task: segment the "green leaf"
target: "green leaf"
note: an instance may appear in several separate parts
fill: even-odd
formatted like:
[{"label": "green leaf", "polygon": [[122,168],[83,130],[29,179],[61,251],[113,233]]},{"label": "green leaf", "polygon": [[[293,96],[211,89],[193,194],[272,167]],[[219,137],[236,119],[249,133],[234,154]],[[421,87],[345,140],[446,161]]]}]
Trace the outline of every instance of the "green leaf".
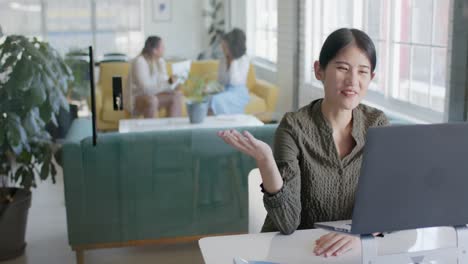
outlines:
[{"label": "green leaf", "polygon": [[37,71],[41,73],[41,75],[45,76],[53,80],[55,80],[57,77],[58,79],[57,73],[56,73],[51,65],[51,63],[44,59],[42,59],[38,57],[32,57],[32,61],[35,66],[37,67]]},{"label": "green leaf", "polygon": [[29,190],[34,184],[35,186],[34,179],[34,171],[30,168],[28,167],[22,172],[20,177],[21,177],[20,185],[22,186],[27,190]]},{"label": "green leaf", "polygon": [[[0,111],[0,146],[2,146],[3,145],[5,140],[6,140],[7,123],[3,116],[1,116],[2,114]],[[1,153],[1,148],[0,151]]]},{"label": "green leaf", "polygon": [[60,93],[57,91],[51,91],[49,94],[49,98],[48,98],[51,105],[52,112],[54,113],[58,113],[60,109],[61,103],[61,98],[62,100]]},{"label": "green leaf", "polygon": [[44,86],[45,90],[50,91],[55,89],[53,78],[52,78],[46,74],[42,74],[44,75],[41,75],[41,79]]},{"label": "green leaf", "polygon": [[11,90],[16,90],[25,91],[29,90],[32,80],[32,67],[30,61],[23,55],[21,59],[17,62],[6,84],[5,83],[5,88]]},{"label": "green leaf", "polygon": [[24,167],[22,166],[18,168],[14,174],[13,178],[16,183],[22,176],[24,169]]},{"label": "green leaf", "polygon": [[215,12],[218,12],[222,6],[222,2],[218,2],[216,5],[215,10]]},{"label": "green leaf", "polygon": [[40,62],[41,64],[43,63],[47,63],[48,61],[46,57],[42,53],[34,44],[28,41],[25,41],[24,43],[25,53],[31,56],[31,60],[34,61]]},{"label": "green leaf", "polygon": [[56,118],[56,115],[54,114],[52,114],[50,122],[51,121],[57,128],[58,126],[58,122]]},{"label": "green leaf", "polygon": [[56,177],[57,173],[55,165],[53,163],[49,164],[51,165],[51,171],[52,181],[55,185],[56,181]]},{"label": "green leaf", "polygon": [[60,80],[60,84],[59,87],[61,88],[61,92],[59,93],[60,97],[61,101],[62,100],[61,104],[63,105],[64,101],[63,103],[64,100],[66,105],[67,103],[65,95],[68,89],[68,79],[63,78]]},{"label": "green leaf", "polygon": [[39,106],[39,113],[41,118],[45,123],[49,123],[53,115],[53,112],[51,104],[50,105],[49,100],[46,100],[43,104]]},{"label": "green leaf", "polygon": [[62,96],[61,105],[62,109],[66,111],[67,112],[71,111],[70,110],[70,105],[66,98]]},{"label": "green leaf", "polygon": [[31,86],[30,94],[31,98],[30,105],[34,106],[35,105],[40,105],[44,103],[46,101],[47,97],[46,88],[45,90],[44,84],[41,80],[41,77],[37,76],[34,80],[33,84]]},{"label": "green leaf", "polygon": [[59,65],[61,68],[63,73],[64,72],[68,78],[72,78],[73,73],[71,69],[65,62],[66,61],[61,60],[60,62],[59,60]]},{"label": "green leaf", "polygon": [[0,58],[0,63],[3,58],[4,54],[9,51],[10,51],[11,47],[11,44],[13,40],[11,37],[7,37],[3,43],[1,44],[0,45],[0,51],[1,49]]},{"label": "green leaf", "polygon": [[22,164],[28,164],[32,162],[33,153],[23,150],[19,156],[17,156],[16,162]]},{"label": "green leaf", "polygon": [[46,158],[46,159],[42,165],[40,173],[40,176],[41,180],[46,180],[48,178],[50,171],[50,158]]},{"label": "green leaf", "polygon": [[5,72],[7,68],[15,64],[18,60],[18,58],[16,56],[10,55],[6,60],[4,64],[1,67],[3,73],[4,70]]},{"label": "green leaf", "polygon": [[43,129],[45,125],[45,124],[42,120],[39,115],[39,110],[36,106],[35,108],[31,109],[23,120],[23,125],[29,135],[34,136],[39,135]]},{"label": "green leaf", "polygon": [[9,113],[7,119],[8,120],[7,139],[8,143],[16,155],[18,155],[22,152],[24,148],[28,149],[29,147],[27,140],[26,132],[25,131],[21,124],[20,117],[13,113]]}]

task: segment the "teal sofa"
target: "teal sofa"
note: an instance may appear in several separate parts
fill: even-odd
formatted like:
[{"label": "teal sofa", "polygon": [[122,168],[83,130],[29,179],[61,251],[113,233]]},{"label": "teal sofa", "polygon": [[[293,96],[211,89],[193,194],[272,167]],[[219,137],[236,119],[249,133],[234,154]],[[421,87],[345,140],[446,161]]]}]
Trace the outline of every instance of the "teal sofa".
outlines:
[{"label": "teal sofa", "polygon": [[[73,123],[63,145],[62,154],[69,244],[76,251],[78,263],[83,263],[83,251],[88,249],[134,245],[149,243],[187,241],[210,235],[240,233],[245,233],[248,229],[248,194],[247,177],[250,171],[256,167],[254,160],[228,146],[216,135],[217,129],[201,129],[120,134],[116,133],[104,133],[98,135],[97,146],[92,145],[91,130],[91,121],[86,119],[77,119]],[[248,130],[256,137],[271,145],[277,125],[267,125],[258,127],[238,128]],[[407,121],[389,117],[391,124],[410,124]]]},{"label": "teal sofa", "polygon": [[[116,133],[104,133],[98,135],[96,147],[92,145],[90,120],[77,119],[73,123],[63,145],[62,153],[68,233],[69,243],[76,252],[78,263],[83,263],[83,250],[106,247],[113,247],[151,243],[191,240],[210,235],[240,233],[246,233],[248,229],[248,194],[247,177],[250,171],[256,167],[254,160],[225,144],[215,133],[220,129],[203,129],[133,133],[124,134]],[[258,138],[272,144],[276,124],[244,128]]]}]

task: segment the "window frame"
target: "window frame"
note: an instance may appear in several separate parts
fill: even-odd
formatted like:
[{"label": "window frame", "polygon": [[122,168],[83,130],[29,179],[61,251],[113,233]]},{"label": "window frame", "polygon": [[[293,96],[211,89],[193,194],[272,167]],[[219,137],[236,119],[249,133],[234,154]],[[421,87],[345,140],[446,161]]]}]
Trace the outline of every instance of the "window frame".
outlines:
[{"label": "window frame", "polygon": [[[429,122],[442,122],[446,117],[446,113],[449,91],[449,78],[450,74],[449,70],[446,71],[445,82],[445,94],[443,98],[444,105],[441,113],[436,111],[431,104],[431,98],[435,71],[433,63],[435,55],[434,50],[438,48],[444,48],[447,52],[446,64],[449,59],[449,54],[450,36],[448,36],[447,46],[434,44],[434,25],[432,25],[430,35],[431,35],[430,44],[426,44],[416,43],[412,41],[406,42],[398,41],[394,38],[395,28],[394,18],[395,6],[394,0],[388,3],[390,11],[386,18],[386,34],[377,38],[371,37],[376,45],[376,46],[383,41],[386,48],[384,52],[387,59],[385,68],[383,69],[384,77],[378,82],[383,82],[384,90],[380,92],[369,88],[365,100],[371,104],[377,105],[384,110],[399,113],[422,123]],[[429,47],[431,62],[429,73],[430,79],[424,83],[428,85],[427,97],[428,95],[428,107],[424,107],[410,102],[410,97],[407,102],[392,96],[394,84],[395,80],[399,84],[400,79],[393,77],[395,73],[395,67],[389,66],[393,64],[394,57],[393,55],[399,43],[410,46],[409,65],[410,70],[414,67],[413,48],[422,46]],[[311,26],[311,20],[317,20],[306,16],[311,16],[312,12],[306,12],[303,30],[306,37],[304,41],[304,54],[308,56],[304,59],[313,58],[318,60],[313,53],[317,51],[317,42],[319,50],[324,40],[324,3],[327,0],[304,0],[305,7],[304,10],[313,10],[318,7],[320,10],[320,24],[315,23]],[[301,70],[304,77],[301,90],[316,89],[312,93],[314,94],[321,93],[317,90],[323,90],[323,84],[314,78],[313,63],[305,61]],[[362,22],[362,28],[368,32],[367,14],[368,12],[367,8],[370,0],[350,0],[354,7],[356,2],[360,2],[362,9],[361,17],[355,17],[355,10],[351,10],[351,20],[355,26],[357,18]],[[434,24],[436,0],[431,0],[432,10],[432,16],[431,23]],[[320,41],[312,41],[314,35],[321,37]],[[413,76],[411,71],[409,75],[409,83],[413,82]],[[449,6],[453,5],[453,1],[451,0]],[[411,16],[411,24],[414,20]],[[449,12],[449,21],[451,14]],[[411,87],[408,92],[411,93]]]},{"label": "window frame", "polygon": [[[40,16],[40,32],[37,33],[37,35],[33,34],[26,34],[29,36],[34,36],[46,41],[48,41],[51,34],[80,34],[87,33],[91,34],[91,39],[90,43],[92,44],[96,51],[99,49],[97,41],[98,36],[104,33],[125,34],[129,35],[134,32],[138,32],[144,33],[143,29],[144,27],[143,14],[145,6],[143,0],[138,0],[139,8],[139,23],[138,27],[132,27],[130,26],[126,29],[120,27],[115,29],[109,28],[105,28],[99,29],[97,23],[98,23],[97,14],[97,5],[99,0],[87,0],[89,4],[89,10],[90,14],[89,21],[90,25],[89,29],[85,30],[80,29],[62,30],[51,30],[49,27],[48,17],[49,7],[49,3],[45,0],[37,0],[37,3],[41,5]],[[95,57],[102,57],[105,53],[104,51],[101,55],[96,53]]]},{"label": "window frame", "polygon": [[[248,24],[248,52],[251,57],[253,62],[256,64],[269,69],[276,69],[278,58],[278,18],[276,18],[276,30],[273,30],[274,27],[262,28],[257,26],[257,20],[258,16],[256,15],[257,5],[257,0],[248,1],[249,6],[248,7],[248,20],[251,20]],[[264,32],[268,35],[268,33],[272,33],[276,35],[276,41],[277,39],[276,48],[276,55],[275,53],[276,60],[273,60],[267,56],[268,57],[256,55],[256,38],[259,31]],[[278,16],[278,0],[264,0],[267,1],[276,1],[276,16]],[[269,18],[268,21],[271,21],[270,17],[274,14],[268,13]],[[267,42],[271,43],[272,42],[270,38],[267,38]]]}]

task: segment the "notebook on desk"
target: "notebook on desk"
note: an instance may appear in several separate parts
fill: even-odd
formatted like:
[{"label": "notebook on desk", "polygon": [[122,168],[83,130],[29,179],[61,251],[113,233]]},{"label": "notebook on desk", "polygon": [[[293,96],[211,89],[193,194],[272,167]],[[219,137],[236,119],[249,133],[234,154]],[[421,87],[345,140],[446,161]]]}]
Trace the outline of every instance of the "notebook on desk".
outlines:
[{"label": "notebook on desk", "polygon": [[427,227],[448,226],[460,226],[468,224],[468,210],[464,210],[468,196],[468,179],[466,175],[468,171],[468,123],[446,123],[444,124],[392,126],[385,127],[371,128],[367,131],[360,176],[357,188],[352,221],[324,222],[315,224],[316,227],[341,232],[355,234],[370,234],[378,232],[386,232]]}]

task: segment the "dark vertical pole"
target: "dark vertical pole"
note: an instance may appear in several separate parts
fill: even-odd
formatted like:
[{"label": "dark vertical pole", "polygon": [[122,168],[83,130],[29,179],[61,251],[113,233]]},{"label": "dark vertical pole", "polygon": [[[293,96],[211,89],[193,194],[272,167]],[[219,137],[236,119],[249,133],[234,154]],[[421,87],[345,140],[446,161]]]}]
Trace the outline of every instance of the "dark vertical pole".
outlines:
[{"label": "dark vertical pole", "polygon": [[91,96],[92,124],[92,128],[93,146],[96,146],[96,140],[97,136],[96,127],[96,111],[95,92],[94,71],[94,67],[93,50],[91,45],[89,48],[89,64],[90,80]]}]

